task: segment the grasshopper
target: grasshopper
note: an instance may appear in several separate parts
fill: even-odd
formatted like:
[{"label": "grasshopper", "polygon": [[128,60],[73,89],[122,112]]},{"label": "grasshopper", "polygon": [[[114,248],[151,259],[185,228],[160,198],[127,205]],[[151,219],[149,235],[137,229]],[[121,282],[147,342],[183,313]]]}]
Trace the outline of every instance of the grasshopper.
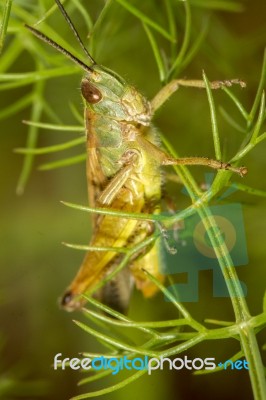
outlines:
[{"label": "grasshopper", "polygon": [[[90,205],[130,213],[140,213],[157,214],[161,212],[162,186],[161,166],[174,165],[202,165],[217,169],[230,170],[243,176],[248,172],[245,167],[238,168],[224,162],[202,157],[195,157],[175,159],[162,150],[157,132],[151,124],[153,114],[179,86],[204,87],[204,82],[196,80],[174,80],[164,87],[150,103],[132,86],[128,85],[126,81],[111,70],[96,63],[85,47],[77,31],[59,0],[54,0],[89,60],[89,66],[48,37],[33,27],[25,25],[35,36],[52,46],[86,71],[81,83],[81,92],[84,103],[84,114],[86,137],[87,162],[86,166]],[[96,250],[88,251],[76,276],[62,297],[61,304],[64,309],[71,311],[81,307],[85,301],[82,295],[93,290],[104,278],[118,266],[121,261],[121,254],[114,251],[98,251],[100,247],[116,248],[131,247],[140,243],[155,231],[151,221],[124,218],[107,214],[93,216],[93,227],[94,231],[90,244]],[[157,286],[147,277],[146,270],[160,281],[164,282],[164,275],[160,272],[159,241],[134,255],[125,269],[118,274],[97,293],[102,301],[123,312],[127,307],[133,282],[145,297],[151,297],[158,291]],[[211,88],[216,89],[224,85],[231,86],[234,82],[244,87],[244,82],[237,80],[211,82]]]}]

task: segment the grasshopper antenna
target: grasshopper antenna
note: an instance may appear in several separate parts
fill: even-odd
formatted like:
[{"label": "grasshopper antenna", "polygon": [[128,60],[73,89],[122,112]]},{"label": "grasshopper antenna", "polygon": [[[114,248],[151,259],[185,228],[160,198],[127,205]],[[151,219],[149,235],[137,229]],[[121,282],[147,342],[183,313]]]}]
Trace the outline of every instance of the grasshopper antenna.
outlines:
[{"label": "grasshopper antenna", "polygon": [[95,65],[97,64],[95,60],[92,57],[86,48],[77,31],[71,20],[68,15],[62,4],[59,0],[55,0],[55,1],[63,16],[73,32],[75,36],[81,47],[86,55],[90,60],[93,65]]},{"label": "grasshopper antenna", "polygon": [[77,64],[83,69],[87,72],[92,73],[94,69],[84,63],[83,62],[68,51],[41,32],[34,28],[26,24],[25,23],[25,27],[29,30],[37,37],[51,46],[72,60],[73,62]]}]

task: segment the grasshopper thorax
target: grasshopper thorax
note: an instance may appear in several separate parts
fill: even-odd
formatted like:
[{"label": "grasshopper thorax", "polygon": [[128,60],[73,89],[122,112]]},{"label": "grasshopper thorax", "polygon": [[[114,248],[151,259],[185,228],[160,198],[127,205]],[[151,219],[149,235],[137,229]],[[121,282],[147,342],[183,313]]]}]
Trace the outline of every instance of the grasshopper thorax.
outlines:
[{"label": "grasshopper thorax", "polygon": [[81,83],[81,91],[87,107],[97,114],[103,115],[108,118],[114,119],[120,121],[130,122],[134,124],[140,124],[146,126],[150,124],[151,116],[151,109],[150,104],[134,87],[129,85],[118,75],[106,68],[98,65],[92,67],[92,71],[85,75]]}]

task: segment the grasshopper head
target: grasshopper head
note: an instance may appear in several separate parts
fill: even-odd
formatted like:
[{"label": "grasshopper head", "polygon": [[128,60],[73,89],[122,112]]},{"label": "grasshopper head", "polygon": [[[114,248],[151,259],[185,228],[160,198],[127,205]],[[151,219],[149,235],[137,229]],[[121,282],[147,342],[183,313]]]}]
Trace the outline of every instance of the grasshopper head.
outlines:
[{"label": "grasshopper head", "polygon": [[132,86],[127,85],[123,79],[112,71],[98,65],[94,65],[92,71],[83,78],[81,84],[81,92],[86,104],[94,113],[99,114],[107,118],[139,124],[146,126],[150,124],[151,116],[151,110],[150,103]]},{"label": "grasshopper head", "polygon": [[87,107],[91,109],[96,114],[119,121],[129,122],[133,124],[140,124],[146,126],[150,125],[151,115],[151,107],[149,102],[133,87],[129,85],[119,76],[110,70],[97,64],[86,49],[80,38],[78,33],[66,13],[61,3],[57,0],[55,0],[70,26],[83,49],[90,61],[91,65],[86,64],[41,32],[31,26],[25,25],[33,34],[43,41],[47,43],[63,54],[87,72],[81,83],[81,92]]}]

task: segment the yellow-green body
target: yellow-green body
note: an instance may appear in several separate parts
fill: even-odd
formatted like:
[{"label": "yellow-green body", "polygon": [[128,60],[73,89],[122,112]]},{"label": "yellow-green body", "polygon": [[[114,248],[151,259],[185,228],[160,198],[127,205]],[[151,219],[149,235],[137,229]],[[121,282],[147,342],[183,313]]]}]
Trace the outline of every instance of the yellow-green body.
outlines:
[{"label": "yellow-green body", "polygon": [[[133,87],[129,85],[117,74],[97,64],[85,47],[77,31],[59,0],[54,0],[73,32],[79,44],[88,58],[90,65],[86,64],[48,37],[33,27],[25,26],[38,38],[52,46],[86,71],[86,75],[80,84],[85,107],[85,120],[87,140],[87,174],[90,205],[126,212],[155,214],[160,212],[161,192],[161,180],[160,165],[202,165],[217,169],[229,170],[243,176],[247,173],[247,167],[236,167],[228,163],[203,157],[189,157],[176,159],[170,156],[161,149],[155,129],[151,125],[152,114],[181,86],[202,88],[207,86],[205,81],[180,79],[171,81],[160,90],[150,103]],[[100,295],[103,300],[122,310],[126,308],[130,295],[132,276],[135,283],[145,296],[152,296],[158,289],[149,279],[143,270],[148,271],[162,282],[164,278],[160,272],[158,243],[133,257],[126,268],[101,291]],[[84,300],[81,295],[92,291],[105,276],[117,266],[122,257],[117,252],[92,250],[87,253],[78,273],[63,296],[62,305],[65,309],[70,310],[80,307]],[[89,247],[129,247],[141,242],[152,233],[154,227],[150,222],[116,217],[108,215],[94,216],[94,231]],[[216,89],[234,84],[244,87],[245,83],[237,79],[209,82],[209,89]],[[123,290],[125,300],[119,295]]]},{"label": "yellow-green body", "polygon": [[[134,213],[160,213],[161,183],[160,163],[152,153],[143,146],[142,138],[152,145],[157,146],[159,141],[155,129],[150,126],[151,114],[150,103],[134,88],[128,85],[119,77],[97,65],[92,74],[87,75],[82,81],[81,88],[85,103],[85,119],[87,139],[87,174],[90,205],[108,207],[113,210]],[[150,222],[107,215],[97,215],[94,221],[94,232],[89,246],[100,247],[129,247],[140,242],[153,232],[153,226]],[[92,290],[106,274],[112,270],[122,257],[118,253],[109,251],[88,251],[78,272],[63,298],[63,306],[69,310],[79,307],[83,302],[80,295]],[[129,263],[128,267],[130,271],[126,279],[133,278],[138,289],[142,291],[145,297],[152,296],[158,289],[144,273],[143,268],[162,281],[164,276],[160,273],[158,250],[159,244],[155,244]],[[118,293],[120,289],[117,285],[126,284],[124,279],[120,282],[113,282],[114,294],[118,299],[108,299],[108,303],[123,302]],[[122,305],[117,304],[117,308],[123,308]],[[131,285],[128,283],[128,291]]]}]

